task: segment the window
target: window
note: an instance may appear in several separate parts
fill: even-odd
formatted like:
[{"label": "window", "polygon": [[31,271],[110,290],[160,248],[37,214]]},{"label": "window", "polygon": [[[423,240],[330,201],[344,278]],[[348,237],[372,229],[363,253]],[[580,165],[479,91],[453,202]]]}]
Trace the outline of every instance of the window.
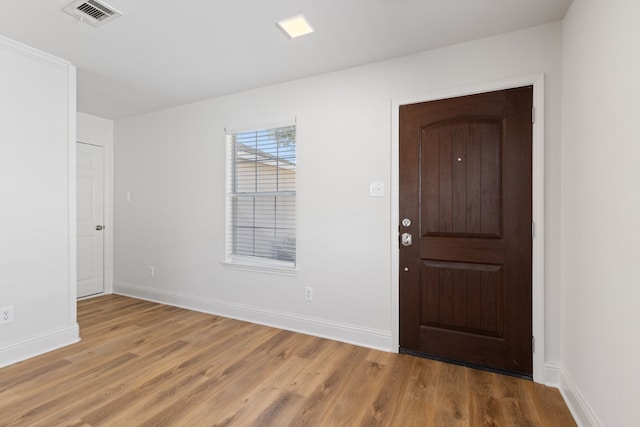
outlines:
[{"label": "window", "polygon": [[281,268],[294,267],[296,260],[296,125],[292,125],[263,129],[228,133],[229,175],[227,245],[228,263]]}]

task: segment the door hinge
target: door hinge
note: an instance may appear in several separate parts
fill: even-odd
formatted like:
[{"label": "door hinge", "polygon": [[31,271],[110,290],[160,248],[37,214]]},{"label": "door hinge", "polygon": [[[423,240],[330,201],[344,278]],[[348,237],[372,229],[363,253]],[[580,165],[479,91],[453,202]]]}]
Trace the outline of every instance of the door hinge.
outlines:
[{"label": "door hinge", "polygon": [[532,338],[532,353],[535,353],[535,336],[530,337]]},{"label": "door hinge", "polygon": [[532,124],[535,124],[536,116],[536,111],[535,107],[532,107],[532,114],[531,121],[532,119]]}]

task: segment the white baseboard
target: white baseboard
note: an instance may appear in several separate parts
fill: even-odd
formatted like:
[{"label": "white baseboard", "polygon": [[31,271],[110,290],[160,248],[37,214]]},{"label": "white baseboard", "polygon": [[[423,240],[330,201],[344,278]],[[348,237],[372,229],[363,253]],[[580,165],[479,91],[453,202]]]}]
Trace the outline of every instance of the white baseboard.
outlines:
[{"label": "white baseboard", "polygon": [[250,322],[343,342],[388,352],[392,351],[392,339],[390,331],[367,328],[355,325],[262,308],[234,303],[175,292],[156,289],[123,282],[115,281],[113,291],[114,293],[202,312]]},{"label": "white baseboard", "polygon": [[37,336],[0,348],[0,368],[37,356],[42,354],[80,341],[79,328],[77,323],[72,326],[56,330]]},{"label": "white baseboard", "polygon": [[545,362],[544,366],[543,383],[547,386],[557,388],[559,388],[560,384],[560,373],[561,367],[560,363],[556,362]]},{"label": "white baseboard", "polygon": [[603,427],[602,423],[597,417],[588,403],[567,371],[563,368],[560,369],[560,391],[576,422],[581,427]]}]

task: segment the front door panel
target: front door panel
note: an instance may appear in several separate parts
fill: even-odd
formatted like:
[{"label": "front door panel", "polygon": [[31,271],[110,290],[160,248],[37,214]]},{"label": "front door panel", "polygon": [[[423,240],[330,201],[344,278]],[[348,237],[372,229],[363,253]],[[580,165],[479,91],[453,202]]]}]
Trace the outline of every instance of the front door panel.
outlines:
[{"label": "front door panel", "polygon": [[532,88],[528,87],[438,101],[402,106],[400,112],[400,216],[411,220],[410,227],[400,226],[401,233],[411,233],[412,246],[400,246],[400,347],[414,352],[528,375],[532,374],[531,333],[531,165],[532,127],[531,121]]}]

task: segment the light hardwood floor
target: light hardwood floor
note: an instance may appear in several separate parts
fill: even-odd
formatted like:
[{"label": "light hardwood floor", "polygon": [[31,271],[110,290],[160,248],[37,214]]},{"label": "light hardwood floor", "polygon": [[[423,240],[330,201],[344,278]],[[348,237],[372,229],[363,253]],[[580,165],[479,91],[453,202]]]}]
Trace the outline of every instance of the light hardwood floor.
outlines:
[{"label": "light hardwood floor", "polygon": [[0,370],[0,426],[389,426],[540,426],[567,427],[576,425],[557,390],[528,381],[404,355],[387,353],[333,341],[115,295],[109,295],[78,302],[78,315],[82,339],[80,343],[4,368]]}]

